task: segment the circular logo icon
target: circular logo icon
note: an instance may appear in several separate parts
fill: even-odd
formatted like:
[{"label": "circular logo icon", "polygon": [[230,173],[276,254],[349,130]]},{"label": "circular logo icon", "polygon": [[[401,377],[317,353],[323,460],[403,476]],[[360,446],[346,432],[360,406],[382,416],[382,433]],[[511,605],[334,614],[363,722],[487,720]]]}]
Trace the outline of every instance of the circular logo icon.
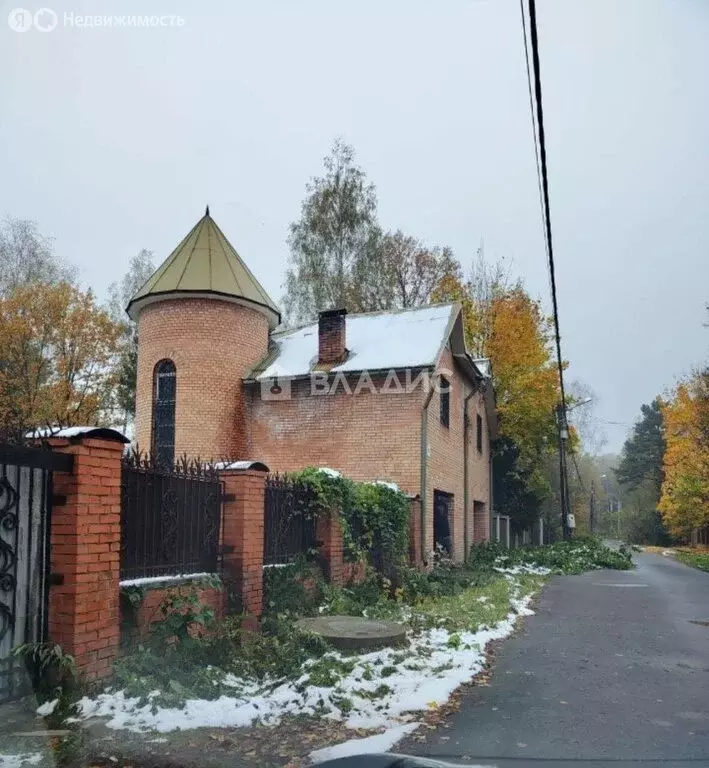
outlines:
[{"label": "circular logo icon", "polygon": [[41,32],[50,32],[54,30],[58,23],[58,18],[56,12],[49,8],[40,8],[34,15],[34,25],[37,30]]},{"label": "circular logo icon", "polygon": [[13,31],[20,32],[26,32],[33,26],[33,15],[28,10],[21,8],[15,8],[10,11],[8,15],[8,25]]}]

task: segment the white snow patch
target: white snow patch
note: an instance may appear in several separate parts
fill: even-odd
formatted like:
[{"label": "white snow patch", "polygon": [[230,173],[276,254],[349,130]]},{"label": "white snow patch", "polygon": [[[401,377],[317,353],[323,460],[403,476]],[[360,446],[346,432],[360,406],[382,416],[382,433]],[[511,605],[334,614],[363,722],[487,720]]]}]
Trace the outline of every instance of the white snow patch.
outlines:
[{"label": "white snow patch", "polygon": [[380,480],[377,480],[373,482],[374,485],[378,485],[386,487],[395,492],[400,492],[400,488],[397,484],[393,482]]},{"label": "white snow patch", "polygon": [[177,582],[187,580],[209,578],[216,574],[205,572],[199,573],[181,574],[151,577],[144,577],[119,581],[119,587],[142,586],[158,584],[164,582]]},{"label": "white snow patch", "polygon": [[[389,648],[356,656],[341,656],[336,650],[329,653],[330,658],[355,662],[354,668],[333,687],[306,686],[309,661],[304,665],[301,677],[294,681],[258,683],[227,675],[224,683],[235,688],[233,693],[215,700],[191,699],[181,708],[153,707],[154,692],[140,706],[140,699],[127,697],[122,691],[103,693],[93,699],[83,698],[77,706],[81,717],[107,717],[107,727],[139,732],[151,729],[159,732],[206,727],[245,727],[257,721],[267,724],[275,724],[288,714],[321,715],[323,707],[329,710],[328,718],[345,721],[347,728],[389,728],[410,721],[414,713],[444,704],[455,689],[484,669],[486,645],[491,641],[504,638],[512,632],[518,616],[532,614],[530,596],[511,599],[511,610],[505,619],[493,626],[484,626],[473,632],[457,632],[456,648],[449,646],[450,633],[442,628],[431,629],[418,635],[411,635],[405,660],[401,661],[401,650]],[[350,712],[342,713],[337,705],[343,696],[350,700],[352,706]],[[397,671],[382,678],[378,671],[389,666]]]},{"label": "white snow patch", "polygon": [[337,478],[342,477],[342,473],[337,470],[327,467],[319,467],[318,471],[328,476],[333,478]]},{"label": "white snow patch", "polygon": [[262,569],[279,568],[284,568],[293,567],[297,564],[293,563],[275,563],[271,564],[264,564]]},{"label": "white snow patch", "polygon": [[25,765],[37,765],[42,759],[42,754],[38,752],[36,753],[0,754],[0,768],[20,768]]},{"label": "white snow patch", "polygon": [[59,702],[58,698],[53,699],[53,700],[45,702],[36,709],[36,713],[40,716],[45,717],[52,714]]},{"label": "white snow patch", "polygon": [[121,438],[125,438],[124,434],[118,430],[111,428],[104,429],[96,426],[74,426],[72,427],[55,428],[51,427],[38,428],[26,433],[25,438],[32,439],[47,438],[51,437],[68,439],[85,435],[90,435],[90,433],[100,430],[104,432],[112,432]]},{"label": "white snow patch", "polygon": [[265,464],[256,460],[242,460],[238,461],[226,461],[216,462],[214,465],[214,469],[218,471],[229,470],[247,470],[253,468],[254,466],[259,467],[265,467]]},{"label": "white snow patch", "polygon": [[313,751],[310,755],[313,764],[355,755],[387,752],[403,737],[411,733],[419,727],[420,723],[408,723],[389,728],[383,733],[364,738],[354,739],[329,747]]},{"label": "white snow patch", "polygon": [[517,565],[506,567],[494,567],[494,571],[504,574],[512,576],[524,574],[541,575],[547,575],[551,574],[551,570],[548,568],[540,566],[525,565]]}]

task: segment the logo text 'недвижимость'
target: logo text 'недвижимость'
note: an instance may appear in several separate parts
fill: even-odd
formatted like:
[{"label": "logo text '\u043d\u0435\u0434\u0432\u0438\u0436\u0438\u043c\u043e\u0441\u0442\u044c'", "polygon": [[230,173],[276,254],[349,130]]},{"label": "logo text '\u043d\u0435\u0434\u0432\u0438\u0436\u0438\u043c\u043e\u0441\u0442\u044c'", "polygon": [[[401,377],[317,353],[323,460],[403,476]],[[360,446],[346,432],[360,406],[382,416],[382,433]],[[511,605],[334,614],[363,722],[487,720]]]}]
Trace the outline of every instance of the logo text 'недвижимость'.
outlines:
[{"label": "logo text '\u043d\u0435\u0434\u0432\u0438\u0436\u0438\u043c\u043e\u0441\u0442\u044c'", "polygon": [[61,19],[55,10],[47,7],[42,7],[33,12],[23,8],[13,8],[8,15],[8,26],[15,32],[27,32],[31,30],[42,32],[50,32],[61,26],[76,29],[151,28],[181,27],[185,25],[184,17],[172,14],[162,15],[129,15],[93,14],[87,15],[77,14],[72,11],[63,12]]}]

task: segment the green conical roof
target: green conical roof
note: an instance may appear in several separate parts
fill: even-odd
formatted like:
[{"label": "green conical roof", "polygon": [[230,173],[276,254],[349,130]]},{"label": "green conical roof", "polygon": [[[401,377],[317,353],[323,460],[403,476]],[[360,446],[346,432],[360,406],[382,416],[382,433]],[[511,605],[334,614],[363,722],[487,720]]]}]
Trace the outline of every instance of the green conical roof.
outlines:
[{"label": "green conical roof", "polygon": [[270,327],[274,328],[280,323],[280,311],[237,253],[210,215],[208,206],[206,213],[168,257],[131,299],[126,310],[131,318],[135,321],[144,306],[164,299],[195,296],[219,299],[248,305],[261,312],[268,318]]}]

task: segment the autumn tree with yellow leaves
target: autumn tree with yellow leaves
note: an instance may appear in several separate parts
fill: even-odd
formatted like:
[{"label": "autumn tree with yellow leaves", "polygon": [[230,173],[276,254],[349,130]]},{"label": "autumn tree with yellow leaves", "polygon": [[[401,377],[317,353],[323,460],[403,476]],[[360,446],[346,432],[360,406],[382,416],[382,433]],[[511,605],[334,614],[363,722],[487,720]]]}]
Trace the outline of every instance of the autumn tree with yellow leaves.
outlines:
[{"label": "autumn tree with yellow leaves", "polygon": [[665,524],[673,535],[687,538],[694,529],[709,525],[709,369],[705,369],[678,386],[673,398],[665,403],[663,410],[665,428],[666,448],[664,458],[664,478],[659,506]]},{"label": "autumn tree with yellow leaves", "polygon": [[21,285],[0,298],[0,431],[6,435],[19,434],[23,430],[36,426],[100,423],[109,409],[116,376],[116,356],[122,328],[97,304],[91,291],[85,292],[64,281],[53,285],[37,283]]}]

